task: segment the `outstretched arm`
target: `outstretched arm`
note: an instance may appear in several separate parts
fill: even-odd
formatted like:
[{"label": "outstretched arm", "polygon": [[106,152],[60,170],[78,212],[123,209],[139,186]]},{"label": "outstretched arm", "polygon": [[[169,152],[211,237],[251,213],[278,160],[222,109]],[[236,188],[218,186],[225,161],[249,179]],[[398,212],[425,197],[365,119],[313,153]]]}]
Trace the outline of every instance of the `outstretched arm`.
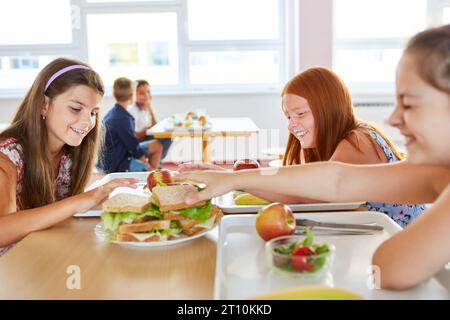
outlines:
[{"label": "outstretched arm", "polygon": [[274,191],[286,195],[310,198],[330,202],[344,202],[363,201],[412,204],[433,202],[450,181],[450,170],[440,167],[421,165],[416,165],[404,162],[393,164],[367,165],[353,165],[336,162],[322,162],[302,165],[278,168],[266,168],[240,171],[231,173],[214,171],[192,172],[181,173],[176,179],[187,179],[205,183],[208,187],[198,194],[192,196],[192,201],[207,199],[238,189],[248,190],[257,189],[261,191]]}]

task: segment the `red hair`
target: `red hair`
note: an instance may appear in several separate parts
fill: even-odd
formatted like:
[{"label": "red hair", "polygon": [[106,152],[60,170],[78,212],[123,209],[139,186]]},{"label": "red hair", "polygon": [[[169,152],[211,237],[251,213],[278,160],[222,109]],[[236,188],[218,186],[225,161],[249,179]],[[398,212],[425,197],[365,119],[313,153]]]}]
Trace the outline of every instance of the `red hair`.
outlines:
[{"label": "red hair", "polygon": [[[393,144],[379,129],[372,125],[360,122],[354,113],[351,95],[344,82],[332,71],[326,68],[318,67],[311,68],[297,75],[286,84],[281,93],[282,98],[285,94],[292,94],[303,97],[307,100],[313,116],[316,130],[314,139],[316,148],[302,149],[300,143],[296,137],[290,133],[289,136],[284,158],[283,165],[292,165],[301,163],[301,155],[303,151],[304,162],[325,161],[330,160],[338,145],[343,139],[347,139],[358,150],[360,150],[358,146],[354,141],[349,139],[350,134],[356,131],[365,131],[368,135],[370,131],[374,131],[381,135],[391,148],[396,156],[401,160],[404,156]],[[375,142],[371,139],[372,144],[375,148]]]}]

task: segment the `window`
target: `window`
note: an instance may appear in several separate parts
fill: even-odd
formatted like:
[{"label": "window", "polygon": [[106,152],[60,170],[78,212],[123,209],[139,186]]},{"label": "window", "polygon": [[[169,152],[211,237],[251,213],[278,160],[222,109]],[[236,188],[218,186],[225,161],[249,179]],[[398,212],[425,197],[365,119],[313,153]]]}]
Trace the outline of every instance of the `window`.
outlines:
[{"label": "window", "polygon": [[191,84],[256,84],[260,83],[264,84],[277,84],[279,81],[279,59],[277,51],[206,51],[204,52],[191,52],[190,57],[190,69],[189,71]]},{"label": "window", "polygon": [[219,88],[224,85],[277,87],[284,79],[283,67],[284,41],[281,35],[283,33],[280,26],[282,21],[280,14],[282,1],[276,0],[226,0],[187,0],[188,28],[188,58],[189,64],[187,72],[189,85],[197,90],[214,87]]},{"label": "window", "polygon": [[31,86],[35,78],[40,70],[51,61],[58,57],[54,56],[4,56],[0,58],[0,88],[14,91],[19,89],[28,88]]},{"label": "window", "polygon": [[279,36],[279,1],[273,0],[229,0],[225,1],[219,0],[188,0],[188,20],[189,40],[277,40]]},{"label": "window", "polygon": [[443,10],[443,23],[446,24],[450,24],[450,7],[445,7]]},{"label": "window", "polygon": [[[287,41],[286,16],[295,16],[289,8],[293,2],[289,0],[72,0],[5,0],[0,3],[0,30],[15,30],[0,33],[0,96],[12,92],[10,88],[15,88],[18,95],[22,95],[43,65],[51,57],[68,56],[88,62],[102,77],[106,86],[110,88],[115,78],[125,76],[134,79],[142,78],[150,81],[154,92],[225,92],[278,90],[286,79],[290,64],[294,59],[288,56],[288,45],[294,46],[293,41]],[[24,75],[27,81],[5,81]]]},{"label": "window", "polygon": [[[72,42],[72,31],[71,4],[69,0],[42,0],[38,1],[22,0],[4,0],[0,5],[0,37],[0,45],[20,45],[43,44],[66,44]],[[30,25],[33,29],[31,33]],[[51,7],[51,10],[46,9]]]},{"label": "window", "polygon": [[[29,88],[40,70],[49,62],[59,56],[73,56],[72,45],[74,41],[73,36],[73,7],[70,0],[43,0],[39,1],[21,0],[5,0],[0,3],[0,48],[0,96],[7,94],[14,95],[23,95],[25,90]],[[32,25],[33,31],[29,30]]]},{"label": "window", "polygon": [[177,15],[173,12],[159,12],[155,13],[125,13],[103,14],[87,14],[87,21],[89,62],[102,76],[105,83],[110,85],[117,77],[125,76],[131,79],[148,79],[153,86],[162,85],[174,85],[179,84]]},{"label": "window", "polygon": [[395,72],[396,66],[402,54],[405,44],[410,37],[430,26],[440,25],[444,23],[450,23],[450,0],[397,0],[393,1],[387,0],[334,0],[333,68],[344,80],[354,93],[369,94],[385,93],[390,95],[394,90]]}]

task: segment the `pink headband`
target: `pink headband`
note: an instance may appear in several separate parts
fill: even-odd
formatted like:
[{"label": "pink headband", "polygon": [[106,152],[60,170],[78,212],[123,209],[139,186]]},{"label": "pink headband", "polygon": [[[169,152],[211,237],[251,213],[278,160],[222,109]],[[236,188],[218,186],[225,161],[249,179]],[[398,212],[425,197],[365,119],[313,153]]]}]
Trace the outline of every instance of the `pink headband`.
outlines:
[{"label": "pink headband", "polygon": [[60,70],[53,74],[47,82],[45,86],[44,92],[47,91],[48,88],[55,79],[64,73],[76,69],[90,69],[89,67],[82,65],[70,65],[72,66],[68,66]]}]

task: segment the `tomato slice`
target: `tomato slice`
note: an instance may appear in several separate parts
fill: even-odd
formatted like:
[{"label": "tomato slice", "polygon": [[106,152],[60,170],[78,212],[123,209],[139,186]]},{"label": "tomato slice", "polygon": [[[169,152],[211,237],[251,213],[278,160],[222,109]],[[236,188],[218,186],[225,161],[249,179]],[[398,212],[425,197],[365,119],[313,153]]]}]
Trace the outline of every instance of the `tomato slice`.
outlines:
[{"label": "tomato slice", "polygon": [[303,246],[298,248],[292,253],[292,264],[297,270],[304,271],[308,271],[312,269],[313,269],[314,265],[311,260],[310,256],[314,256],[317,255],[316,252],[309,247],[307,246]]}]

